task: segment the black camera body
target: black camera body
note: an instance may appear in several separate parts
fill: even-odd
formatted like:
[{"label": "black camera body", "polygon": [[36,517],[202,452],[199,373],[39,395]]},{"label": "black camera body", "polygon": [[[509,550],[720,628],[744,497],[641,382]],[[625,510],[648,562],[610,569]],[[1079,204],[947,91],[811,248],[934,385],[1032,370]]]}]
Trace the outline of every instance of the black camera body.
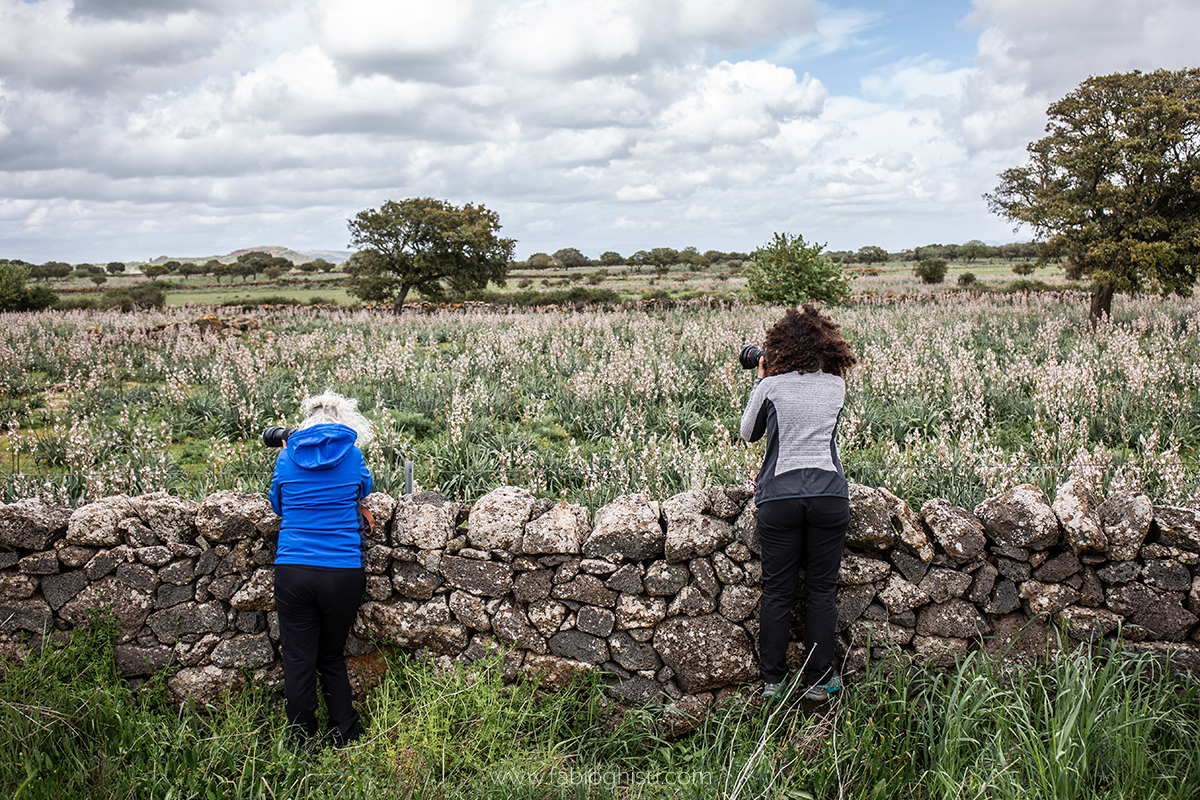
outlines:
[{"label": "black camera body", "polygon": [[757,369],[760,359],[766,356],[766,351],[752,345],[745,345],[742,349],[739,356],[739,361],[743,369]]},{"label": "black camera body", "polygon": [[290,435],[299,429],[295,427],[285,428],[277,426],[271,426],[264,429],[262,436],[263,441],[266,446],[277,448],[282,448],[286,443]]}]

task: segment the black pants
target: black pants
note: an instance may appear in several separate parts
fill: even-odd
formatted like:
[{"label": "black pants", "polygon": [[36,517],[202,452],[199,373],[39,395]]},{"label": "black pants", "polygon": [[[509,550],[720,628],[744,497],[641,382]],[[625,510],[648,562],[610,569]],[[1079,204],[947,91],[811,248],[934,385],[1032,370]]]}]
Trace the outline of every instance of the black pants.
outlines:
[{"label": "black pants", "polygon": [[809,497],[768,501],[758,507],[757,529],[762,552],[762,589],[759,639],[762,677],[765,682],[781,682],[788,673],[786,656],[790,635],[790,616],[795,603],[799,569],[804,567],[807,604],[805,624],[806,667],[804,677],[809,684],[819,682],[833,665],[837,616],[836,603],[837,578],[849,519],[848,499],[835,497]]},{"label": "black pants", "polygon": [[358,714],[352,706],[351,691],[343,655],[346,641],[365,590],[365,573],[363,569],[346,569],[291,565],[275,565],[274,597],[279,623],[286,701],[286,715],[290,724],[310,737],[318,733],[317,713],[318,703],[316,690],[318,675],[326,704],[334,742],[342,745],[359,737]]}]

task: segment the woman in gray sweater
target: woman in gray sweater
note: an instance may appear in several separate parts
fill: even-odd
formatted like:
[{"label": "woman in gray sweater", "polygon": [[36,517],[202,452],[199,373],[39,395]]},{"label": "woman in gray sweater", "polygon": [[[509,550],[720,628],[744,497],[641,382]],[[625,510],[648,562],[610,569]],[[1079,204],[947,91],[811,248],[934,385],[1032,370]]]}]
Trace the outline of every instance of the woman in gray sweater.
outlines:
[{"label": "woman in gray sweater", "polygon": [[842,685],[833,659],[836,622],[836,583],[849,517],[848,487],[836,447],[836,428],[845,397],[844,376],[857,360],[835,323],[823,315],[810,303],[801,310],[791,308],[767,333],[755,385],[741,421],[741,436],[752,443],[767,435],[766,448],[755,491],[763,568],[759,644],[765,698],[778,699],[787,674],[786,652],[790,637],[790,617],[795,600],[799,569],[804,567],[807,604],[805,624],[806,657],[801,692],[806,700],[825,700]]}]

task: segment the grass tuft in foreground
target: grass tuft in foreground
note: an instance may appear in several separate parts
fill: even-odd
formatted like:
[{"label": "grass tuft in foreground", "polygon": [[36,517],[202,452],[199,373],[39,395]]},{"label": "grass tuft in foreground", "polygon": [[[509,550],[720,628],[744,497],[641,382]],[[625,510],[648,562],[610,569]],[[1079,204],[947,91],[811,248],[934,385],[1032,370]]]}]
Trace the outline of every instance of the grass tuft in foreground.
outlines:
[{"label": "grass tuft in foreground", "polygon": [[1109,647],[1059,654],[1043,665],[1002,665],[974,655],[953,673],[876,672],[848,686],[836,702],[814,708],[786,705],[768,709],[737,700],[724,703],[696,733],[670,742],[655,734],[652,714],[634,711],[617,720],[594,680],[554,693],[526,684],[504,685],[500,665],[448,670],[405,655],[391,655],[384,679],[365,704],[367,737],[349,749],[297,750],[288,744],[281,709],[253,688],[217,709],[175,708],[160,679],[130,693],[112,666],[113,629],[97,624],[77,631],[69,642],[34,651],[23,665],[5,664],[0,683],[0,796],[28,798],[697,798],[1190,798],[1200,795],[1200,686],[1164,675],[1153,658],[1123,654]]}]

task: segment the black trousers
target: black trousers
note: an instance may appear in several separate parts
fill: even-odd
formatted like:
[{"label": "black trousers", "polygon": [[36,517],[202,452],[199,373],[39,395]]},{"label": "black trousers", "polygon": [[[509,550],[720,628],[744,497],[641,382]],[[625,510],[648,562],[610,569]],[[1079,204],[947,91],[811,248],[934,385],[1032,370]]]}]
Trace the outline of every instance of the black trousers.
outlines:
[{"label": "black trousers", "polygon": [[351,691],[343,655],[346,641],[364,593],[366,580],[364,570],[292,565],[275,565],[274,595],[279,624],[286,702],[285,710],[289,723],[310,737],[318,734],[316,687],[319,679],[328,711],[331,730],[335,744],[349,743],[360,736],[359,717],[352,704]]},{"label": "black trousers", "polygon": [[762,553],[762,590],[759,641],[763,682],[780,683],[788,673],[786,656],[790,635],[790,616],[795,603],[799,569],[804,568],[807,605],[804,636],[807,656],[804,678],[807,683],[818,683],[833,665],[837,616],[836,603],[837,578],[849,520],[849,500],[836,497],[808,497],[768,501],[758,507],[757,529]]}]

